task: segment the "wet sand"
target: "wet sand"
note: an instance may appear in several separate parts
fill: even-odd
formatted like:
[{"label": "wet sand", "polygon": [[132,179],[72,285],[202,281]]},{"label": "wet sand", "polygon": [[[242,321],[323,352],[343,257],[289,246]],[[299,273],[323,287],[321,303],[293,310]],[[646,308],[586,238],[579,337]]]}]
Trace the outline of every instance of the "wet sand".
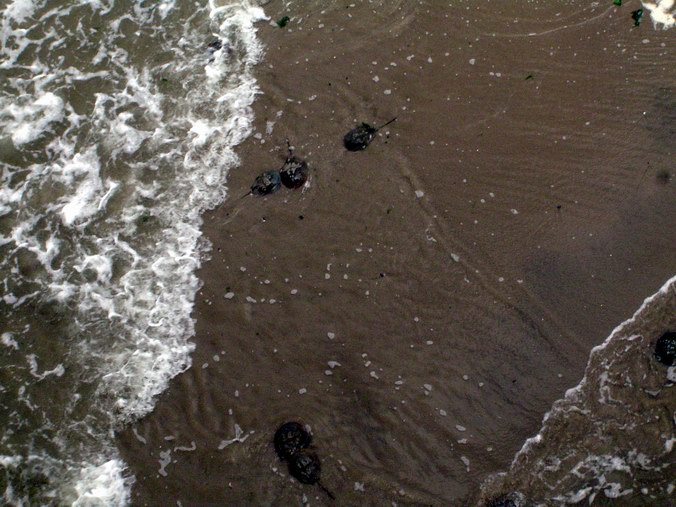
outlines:
[{"label": "wet sand", "polygon": [[[132,498],[136,505],[298,505],[305,499],[314,505],[332,504],[321,490],[291,481],[270,444],[276,426],[293,418],[310,424],[323,465],[323,482],[336,494],[338,505],[466,505],[487,475],[506,469],[525,439],[539,431],[542,415],[582,374],[590,351],[676,271],[674,184],[669,163],[673,157],[674,57],[665,50],[670,34],[654,32],[648,23],[635,30],[627,20],[633,1],[621,10],[586,6],[515,8],[516,1],[497,6],[445,7],[401,1],[326,8],[305,3],[285,10],[279,1],[264,7],[273,20],[287,13],[293,20],[285,30],[262,24],[258,32],[268,51],[257,73],[262,93],[255,105],[257,133],[238,150],[243,164],[229,175],[230,201],[205,216],[204,232],[214,246],[199,275],[205,284],[195,305],[196,333],[192,368],[174,380],[152,414],[118,436],[118,444],[136,479]],[[309,183],[300,191],[283,190],[268,198],[242,198],[257,173],[281,166],[287,136],[312,169]],[[364,152],[348,153],[341,145],[343,133],[362,121],[378,124],[397,117]]]}]

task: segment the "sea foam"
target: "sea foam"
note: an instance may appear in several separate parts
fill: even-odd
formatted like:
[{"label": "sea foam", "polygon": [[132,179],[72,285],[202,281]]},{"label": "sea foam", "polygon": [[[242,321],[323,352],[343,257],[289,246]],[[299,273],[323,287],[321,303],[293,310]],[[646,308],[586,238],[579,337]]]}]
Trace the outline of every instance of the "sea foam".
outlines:
[{"label": "sea foam", "polygon": [[133,482],[125,473],[125,464],[120,460],[115,459],[107,461],[97,466],[86,464],[79,472],[79,477],[74,486],[77,497],[72,503],[73,507],[94,507],[102,505],[117,506],[128,505],[130,496],[130,487]]},{"label": "sea foam", "polygon": [[673,380],[676,367],[664,368],[653,358],[654,340],[666,329],[673,328],[676,305],[676,276],[668,280],[657,293],[646,299],[633,316],[615,328],[603,343],[593,348],[583,377],[578,385],[566,391],[565,396],[556,402],[543,418],[542,427],[538,434],[527,440],[515,456],[509,470],[487,480],[483,487],[486,497],[518,490],[533,505],[567,505],[587,501],[591,504],[598,495],[610,498],[631,497],[657,505],[671,496],[671,476],[667,473],[671,465],[670,447],[673,440]]},{"label": "sea foam", "polygon": [[48,128],[49,124],[62,121],[64,116],[64,102],[59,96],[47,91],[36,98],[30,97],[30,102],[23,106],[12,103],[6,106],[0,113],[0,118],[6,118],[3,127],[3,133],[11,136],[11,140],[17,147],[35,140]]},{"label": "sea foam", "polygon": [[676,4],[675,0],[658,0],[655,2],[642,2],[643,7],[649,11],[653,24],[656,29],[660,27],[665,30],[673,27],[676,21],[675,17],[676,15]]},{"label": "sea foam", "polygon": [[[20,393],[0,445],[1,467],[22,471],[12,474],[3,498],[15,504],[30,500],[12,479],[27,473],[50,476],[42,499],[57,496],[61,502],[77,505],[125,505],[132,480],[112,442],[113,430],[150,412],[171,378],[190,367],[194,326],[191,311],[200,283],[195,273],[208,246],[201,233],[201,214],[226,199],[226,173],[240,162],[233,148],[252,133],[252,105],[258,91],[252,70],[263,54],[253,25],[266,17],[262,9],[247,1],[186,7],[171,0],[146,5],[122,0],[90,1],[50,7],[43,1],[13,0],[2,12],[0,39],[0,72],[11,71],[0,99],[0,214],[5,221],[0,233],[0,273],[4,283],[1,334],[4,348],[21,369],[5,388]],[[127,42],[129,28],[158,54],[136,54]],[[209,55],[206,47],[213,32],[232,50]],[[61,408],[42,403],[50,391],[67,402]],[[49,446],[40,443],[46,436]]]}]

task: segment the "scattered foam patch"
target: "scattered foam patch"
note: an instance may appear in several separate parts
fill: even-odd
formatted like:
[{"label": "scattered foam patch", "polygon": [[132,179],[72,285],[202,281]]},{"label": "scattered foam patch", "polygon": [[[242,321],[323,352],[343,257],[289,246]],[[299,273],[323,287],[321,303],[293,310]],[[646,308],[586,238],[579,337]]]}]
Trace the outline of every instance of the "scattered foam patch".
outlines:
[{"label": "scattered foam patch", "polygon": [[30,102],[23,105],[11,103],[4,107],[0,112],[0,118],[4,120],[3,133],[10,136],[13,142],[17,147],[32,142],[40,137],[48,128],[50,124],[62,121],[64,117],[64,101],[58,96],[50,91],[39,95],[34,101],[29,97]]},{"label": "scattered foam patch", "polygon": [[672,28],[675,24],[676,6],[676,0],[658,0],[655,2],[642,2],[643,7],[649,11],[653,25],[657,30],[660,26],[664,30]]},{"label": "scattered foam patch", "polygon": [[129,504],[130,494],[130,488],[132,480],[124,475],[125,466],[122,461],[117,459],[108,461],[98,466],[88,465],[81,468],[79,478],[74,484],[75,497],[72,504],[75,507],[93,507],[99,505],[111,505],[120,506]]},{"label": "scattered foam patch", "polygon": [[8,6],[5,11],[6,20],[11,20],[20,24],[27,18],[33,15],[36,6],[32,0],[13,0]]}]

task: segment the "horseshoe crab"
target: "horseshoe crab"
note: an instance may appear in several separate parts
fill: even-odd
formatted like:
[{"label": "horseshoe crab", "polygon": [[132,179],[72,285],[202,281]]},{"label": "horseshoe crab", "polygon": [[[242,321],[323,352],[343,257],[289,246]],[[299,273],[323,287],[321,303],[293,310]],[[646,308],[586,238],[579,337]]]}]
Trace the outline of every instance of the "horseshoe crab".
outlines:
[{"label": "horseshoe crab", "polygon": [[294,454],[289,461],[289,473],[301,483],[311,485],[317,484],[332,500],[336,497],[325,487],[321,483],[321,463],[319,457],[313,452],[307,450],[303,450]]},{"label": "horseshoe crab", "polygon": [[503,496],[493,500],[488,504],[488,507],[517,507],[517,504],[511,499],[507,497]]},{"label": "horseshoe crab", "polygon": [[503,495],[488,501],[486,507],[522,507],[528,503],[525,498],[521,493],[515,492]]},{"label": "horseshoe crab", "polygon": [[258,176],[251,187],[250,193],[259,196],[264,196],[272,194],[279,190],[281,186],[281,179],[279,171],[267,171]]},{"label": "horseshoe crab", "polygon": [[363,123],[350,131],[345,135],[343,140],[345,148],[349,151],[358,151],[366,149],[374,138],[376,133],[381,129],[395,121],[396,117],[377,128],[365,123]]},{"label": "horseshoe crab", "polygon": [[654,353],[655,358],[661,363],[669,367],[673,365],[676,361],[676,332],[671,331],[663,334],[656,342]]},{"label": "horseshoe crab", "polygon": [[219,39],[218,38],[213,41],[209,43],[207,47],[208,47],[210,52],[215,52],[219,50],[223,47],[223,42]]},{"label": "horseshoe crab", "polygon": [[312,436],[301,423],[292,421],[283,424],[276,430],[273,441],[276,452],[280,459],[287,460],[300,451],[309,447],[312,441]]},{"label": "horseshoe crab", "polygon": [[282,183],[288,188],[293,189],[300,188],[307,181],[309,170],[306,161],[293,155],[293,150],[287,138],[288,154],[280,173]]},{"label": "horseshoe crab", "polygon": [[209,56],[209,63],[215,62],[215,58],[214,54],[223,48],[226,53],[230,54],[232,50],[228,44],[220,39],[221,38],[217,38],[211,42],[207,45]]}]

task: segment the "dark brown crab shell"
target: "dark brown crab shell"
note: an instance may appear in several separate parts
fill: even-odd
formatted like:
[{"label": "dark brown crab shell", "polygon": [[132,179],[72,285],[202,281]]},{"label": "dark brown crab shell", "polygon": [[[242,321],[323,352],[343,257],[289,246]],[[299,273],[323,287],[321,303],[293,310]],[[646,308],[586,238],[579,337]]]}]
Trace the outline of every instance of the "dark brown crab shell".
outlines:
[{"label": "dark brown crab shell", "polygon": [[312,437],[303,424],[293,421],[282,424],[276,431],[273,441],[276,452],[280,459],[284,460],[288,460],[295,454],[310,446],[312,441]]},{"label": "dark brown crab shell", "polygon": [[351,130],[345,135],[343,140],[345,148],[349,151],[358,151],[363,150],[370,144],[373,139],[377,129],[365,123]]},{"label": "dark brown crab shell", "polygon": [[509,493],[503,494],[487,501],[486,507],[523,507],[531,504],[524,496],[524,495],[518,492],[511,492]]},{"label": "dark brown crab shell", "polygon": [[281,186],[281,178],[278,171],[267,171],[258,176],[251,187],[251,193],[258,196],[263,196],[272,194],[279,190]]},{"label": "dark brown crab shell", "polygon": [[496,498],[492,500],[488,503],[488,507],[517,507],[517,505],[512,499],[507,496],[501,496],[503,497]]},{"label": "dark brown crab shell", "polygon": [[299,188],[304,185],[308,178],[309,172],[308,164],[303,160],[297,157],[293,156],[287,159],[283,167],[280,171],[281,183],[288,188],[293,189]]},{"label": "dark brown crab shell", "polygon": [[307,450],[303,450],[294,454],[289,461],[289,473],[300,482],[304,484],[317,484],[321,478],[321,463],[319,457],[313,452]]},{"label": "dark brown crab shell", "polygon": [[676,332],[671,331],[667,331],[658,339],[655,345],[654,355],[657,361],[669,367],[673,366],[676,362]]}]

